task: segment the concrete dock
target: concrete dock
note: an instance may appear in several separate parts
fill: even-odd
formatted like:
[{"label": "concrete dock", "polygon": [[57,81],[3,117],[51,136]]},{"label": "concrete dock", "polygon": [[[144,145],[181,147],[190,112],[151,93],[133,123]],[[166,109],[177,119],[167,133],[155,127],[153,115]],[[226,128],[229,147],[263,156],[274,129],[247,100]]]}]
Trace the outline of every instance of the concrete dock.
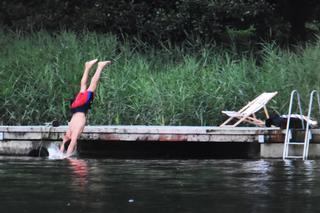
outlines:
[{"label": "concrete dock", "polygon": [[[78,146],[78,152],[80,156],[104,157],[119,158],[281,158],[283,150],[284,130],[277,128],[235,127],[197,126],[86,126],[83,133],[79,139]],[[43,147],[48,147],[51,143],[59,144],[68,126],[51,127],[53,126],[0,126],[0,155],[29,155],[31,151]],[[309,154],[310,158],[318,158],[320,155],[320,129],[312,129],[312,139]],[[303,137],[304,131],[296,131],[297,137]],[[292,152],[300,152],[301,146],[292,150]]]}]

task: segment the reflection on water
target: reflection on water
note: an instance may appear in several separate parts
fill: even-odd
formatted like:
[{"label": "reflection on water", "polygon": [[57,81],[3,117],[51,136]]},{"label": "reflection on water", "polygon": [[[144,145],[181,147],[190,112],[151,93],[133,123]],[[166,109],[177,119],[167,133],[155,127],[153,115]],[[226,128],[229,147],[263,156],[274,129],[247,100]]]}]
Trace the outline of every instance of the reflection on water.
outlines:
[{"label": "reflection on water", "polygon": [[84,188],[85,184],[87,183],[88,171],[88,166],[86,161],[81,159],[67,158],[66,160],[68,161],[73,172],[72,179],[73,183],[81,189]]},{"label": "reflection on water", "polygon": [[8,212],[140,212],[144,213],[155,212],[283,212],[318,212],[320,208],[320,170],[319,161],[248,160],[122,160],[100,159],[75,159],[53,160],[34,158],[0,157],[0,207]]}]

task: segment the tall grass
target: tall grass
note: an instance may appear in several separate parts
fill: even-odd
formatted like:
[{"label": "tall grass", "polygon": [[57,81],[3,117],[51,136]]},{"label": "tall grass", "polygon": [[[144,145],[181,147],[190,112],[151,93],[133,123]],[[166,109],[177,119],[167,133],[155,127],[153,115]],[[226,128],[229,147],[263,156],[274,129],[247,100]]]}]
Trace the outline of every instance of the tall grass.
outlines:
[{"label": "tall grass", "polygon": [[221,110],[228,109],[232,110],[238,109],[263,91],[276,91],[280,93],[269,104],[272,110],[278,113],[287,113],[290,90],[299,89],[306,105],[309,92],[313,89],[319,89],[320,75],[320,40],[305,47],[298,47],[295,52],[282,50],[271,44],[265,44],[261,53],[262,58],[258,66],[254,56],[240,56],[228,51],[217,50],[204,44],[192,51],[166,43],[160,48],[149,47],[138,40],[134,41],[119,41],[115,36],[107,34],[83,33],[79,35],[69,32],[63,32],[51,35],[45,32],[40,32],[27,35],[16,33],[0,32],[0,123],[11,125],[24,124],[40,124],[56,119],[66,124],[69,115],[68,108],[69,101],[78,90],[83,68],[83,64],[86,60],[97,58],[101,60],[108,59],[113,60],[113,64],[104,71],[96,95],[93,108],[89,114],[89,121],[90,125],[129,124],[166,125],[218,125],[225,117],[221,114]]}]

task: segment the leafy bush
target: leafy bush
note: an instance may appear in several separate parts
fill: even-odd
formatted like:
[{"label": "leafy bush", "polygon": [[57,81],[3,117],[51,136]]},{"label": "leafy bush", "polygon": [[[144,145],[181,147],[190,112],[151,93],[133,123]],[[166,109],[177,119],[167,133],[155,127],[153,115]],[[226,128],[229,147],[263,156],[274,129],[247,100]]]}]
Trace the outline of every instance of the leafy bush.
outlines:
[{"label": "leafy bush", "polygon": [[191,37],[196,37],[207,40],[224,41],[229,41],[227,29],[238,30],[256,29],[251,39],[264,38],[267,36],[270,28],[279,23],[279,20],[275,20],[273,5],[264,0],[179,0],[171,1],[159,0],[155,1],[101,0],[35,0],[31,1],[13,0],[3,0],[1,4],[0,15],[3,20],[1,24],[13,29],[36,30],[43,28],[49,30],[58,30],[64,28],[81,31],[85,28],[100,32],[113,32],[119,35],[124,34],[130,36],[137,36],[144,40],[155,42],[168,40],[180,42]]}]

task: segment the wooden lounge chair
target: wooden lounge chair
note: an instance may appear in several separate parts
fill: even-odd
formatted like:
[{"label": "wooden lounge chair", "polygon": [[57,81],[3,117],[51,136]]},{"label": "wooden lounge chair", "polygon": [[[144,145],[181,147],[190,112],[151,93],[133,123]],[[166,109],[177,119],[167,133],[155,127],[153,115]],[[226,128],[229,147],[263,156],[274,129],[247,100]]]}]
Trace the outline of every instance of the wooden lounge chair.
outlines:
[{"label": "wooden lounge chair", "polygon": [[[266,104],[278,93],[276,92],[265,92],[260,95],[250,102],[248,104],[238,111],[223,111],[221,112],[231,117],[219,126],[222,127],[229,126],[234,127],[238,125],[242,122],[245,122],[253,124],[261,127],[265,125],[265,122],[261,120],[256,118],[255,113],[259,111],[260,109],[264,108],[264,111],[267,119],[269,116],[266,106]],[[238,121],[231,125],[229,123],[236,118]]]}]

